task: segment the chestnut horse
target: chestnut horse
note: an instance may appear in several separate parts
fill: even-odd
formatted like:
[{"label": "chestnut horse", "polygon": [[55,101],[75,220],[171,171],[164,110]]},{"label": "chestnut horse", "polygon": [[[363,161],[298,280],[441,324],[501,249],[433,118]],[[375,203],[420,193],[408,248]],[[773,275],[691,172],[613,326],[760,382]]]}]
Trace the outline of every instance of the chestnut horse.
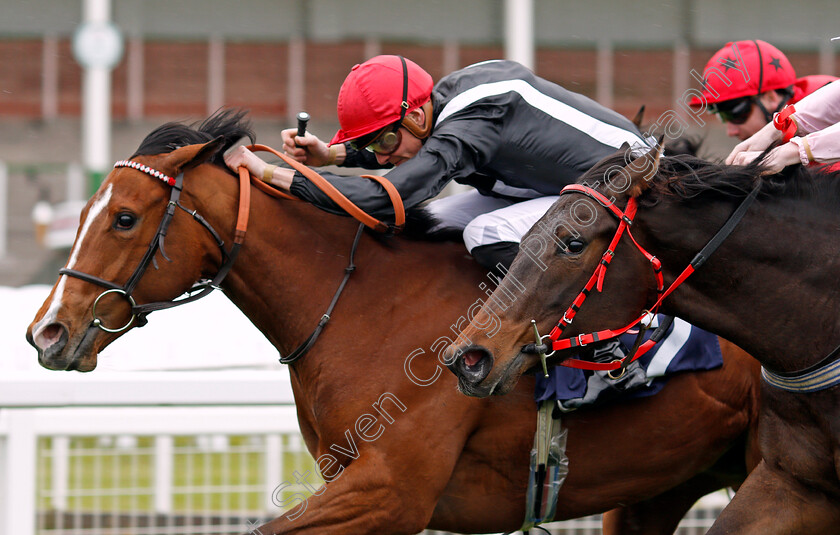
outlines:
[{"label": "chestnut horse", "polygon": [[[120,162],[89,201],[67,265],[26,333],[37,350],[40,363],[49,369],[89,371],[97,366],[97,353],[140,322],[148,311],[163,307],[201,279],[214,279],[230,265],[223,253],[237,238],[234,228],[240,196],[249,193],[251,218],[237,259],[220,285],[226,294],[286,357],[308,337],[334,296],[349,263],[357,265],[318,339],[307,353],[290,365],[301,434],[328,484],[304,503],[253,531],[260,534],[414,534],[426,528],[471,533],[516,530],[523,523],[530,451],[536,426],[533,378],[526,378],[508,397],[484,400],[467,399],[456,390],[456,380],[436,362],[483,294],[488,278],[457,243],[357,234],[358,223],[299,202],[275,199],[253,185],[244,192],[222,162],[221,152],[249,131],[242,115],[228,112],[211,118],[198,128],[168,124],[149,134],[130,162]],[[758,366],[737,348],[725,346],[726,364],[718,370],[676,376],[655,396],[564,416],[572,469],[561,490],[555,519],[567,519],[624,507],[610,515],[607,533],[671,534],[692,502],[708,492],[740,483],[758,459],[753,447],[757,408]],[[181,198],[167,205],[173,190],[169,182],[176,184]],[[156,230],[164,218],[171,222],[165,233]],[[356,236],[360,236],[355,256],[348,254]]]},{"label": "chestnut horse", "polygon": [[[649,154],[632,161],[620,153],[592,168],[576,186],[569,186],[523,242],[523,246],[509,273],[529,290],[507,309],[497,311],[502,328],[488,339],[475,324],[462,333],[474,345],[449,348],[460,353],[452,366],[465,391],[479,396],[508,392],[522,372],[540,362],[539,353],[559,348],[554,363],[569,357],[568,340],[591,341],[591,333],[622,329],[646,308],[672,314],[736,343],[760,360],[763,368],[759,438],[763,459],[716,522],[710,533],[769,534],[840,534],[840,363],[840,292],[836,291],[840,241],[840,174],[825,168],[790,167],[781,174],[762,177],[760,163],[744,167],[726,166],[689,157],[660,158]],[[533,318],[552,333],[537,344],[529,321]],[[593,278],[602,282],[601,292],[579,293]],[[513,284],[513,277],[497,288],[497,294]],[[683,417],[698,418],[698,412],[690,408]],[[650,267],[660,263],[662,281]]]}]

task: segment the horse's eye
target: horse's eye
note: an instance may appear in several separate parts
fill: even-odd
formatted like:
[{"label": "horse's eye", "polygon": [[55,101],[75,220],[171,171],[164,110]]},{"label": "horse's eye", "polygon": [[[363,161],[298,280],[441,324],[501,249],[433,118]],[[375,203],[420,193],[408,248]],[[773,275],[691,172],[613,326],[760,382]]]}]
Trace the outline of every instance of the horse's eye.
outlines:
[{"label": "horse's eye", "polygon": [[120,230],[126,230],[130,229],[134,226],[136,222],[136,218],[133,214],[125,213],[121,213],[116,216],[114,223],[114,228]]},{"label": "horse's eye", "polygon": [[568,253],[575,254],[582,252],[585,247],[585,243],[578,239],[570,239],[566,244],[566,250]]}]

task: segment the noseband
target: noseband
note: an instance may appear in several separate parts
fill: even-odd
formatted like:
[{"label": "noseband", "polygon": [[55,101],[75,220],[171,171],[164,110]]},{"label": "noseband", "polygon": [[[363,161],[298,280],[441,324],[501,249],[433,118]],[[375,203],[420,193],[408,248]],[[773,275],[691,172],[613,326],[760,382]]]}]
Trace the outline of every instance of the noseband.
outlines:
[{"label": "noseband", "polygon": [[[530,352],[538,352],[546,370],[545,359],[556,351],[573,348],[611,339],[628,332],[636,325],[643,324],[631,352],[623,359],[607,363],[601,363],[572,359],[565,360],[560,364],[569,367],[590,370],[621,370],[652,348],[663,336],[671,321],[663,323],[649,339],[642,344],[642,338],[664,299],[669,295],[697,269],[703,264],[736,227],[756,197],[760,187],[760,182],[741,203],[717,233],[701,250],[666,290],[661,271],[661,262],[642,247],[631,234],[631,227],[638,208],[636,197],[630,198],[624,211],[618,208],[610,199],[588,186],[577,184],[565,186],[559,195],[575,193],[586,195],[600,204],[619,220],[618,229],[590,279],[548,335],[540,337],[537,332],[537,344],[526,345]],[[657,283],[658,299],[650,309],[643,311],[641,315],[623,328],[603,330],[563,339],[559,339],[563,332],[572,322],[576,314],[593,288],[601,292],[606,271],[612,260],[620,240],[626,232],[636,247],[651,264]],[[549,344],[543,342],[547,337]]]},{"label": "noseband", "polygon": [[[240,198],[239,211],[234,242],[229,252],[225,249],[223,240],[211,225],[195,210],[189,210],[182,205],[179,200],[183,185],[183,171],[174,178],[145,165],[129,160],[115,162],[114,168],[129,167],[159,179],[171,187],[170,199],[156,233],[139,263],[125,284],[121,285],[74,269],[63,268],[59,270],[59,275],[68,275],[102,287],[107,288],[95,300],[92,307],[92,325],[106,332],[119,333],[129,328],[136,319],[138,328],[148,323],[146,316],[153,311],[167,309],[200,299],[216,289],[231,269],[245,238],[250,202],[249,176],[247,170],[240,170]],[[167,257],[164,247],[165,238],[177,207],[189,214],[211,234],[222,254],[222,265],[216,275],[210,280],[197,282],[188,290],[183,298],[138,305],[131,295],[151,263],[157,268],[155,257],[158,251],[168,261],[172,261]],[[131,316],[126,324],[117,328],[106,327],[97,314],[96,308],[100,300],[107,294],[122,295],[127,301],[131,309]]]}]

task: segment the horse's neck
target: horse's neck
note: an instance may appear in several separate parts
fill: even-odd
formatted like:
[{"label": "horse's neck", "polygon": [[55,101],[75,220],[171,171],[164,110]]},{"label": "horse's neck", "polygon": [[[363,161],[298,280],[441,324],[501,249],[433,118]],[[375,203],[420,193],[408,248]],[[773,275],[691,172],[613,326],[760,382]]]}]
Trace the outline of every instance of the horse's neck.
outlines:
[{"label": "horse's neck", "polygon": [[[840,258],[836,253],[839,243],[835,225],[816,224],[816,214],[780,214],[777,208],[755,203],[741,222],[720,247],[665,303],[663,309],[734,342],[772,368],[780,371],[802,368],[801,363],[815,363],[840,343],[840,294],[833,274],[840,270]],[[656,216],[658,221],[667,221],[669,231],[655,233],[659,243],[653,245],[652,252],[665,252],[659,256],[673,280],[718,230],[719,225],[694,233],[684,229],[696,229],[699,220],[723,221],[731,209],[726,207],[719,217],[702,218],[683,209],[673,209],[664,217]],[[824,321],[810,329],[803,329],[801,318],[814,317],[815,309]]]},{"label": "horse's neck", "polygon": [[[310,335],[333,299],[349,265],[352,244],[359,226],[354,219],[327,214],[305,203],[272,199],[255,192],[249,226],[242,251],[223,285],[228,296],[283,355],[287,355]],[[477,292],[479,270],[466,256],[461,244],[437,244],[400,240],[392,244],[384,244],[364,233],[353,260],[359,269],[351,275],[325,334],[335,333],[341,324],[353,323],[360,329],[371,329],[368,322],[398,324],[411,312],[411,307],[392,304],[407,291],[412,283],[420,282],[425,295],[463,294],[468,298]],[[383,308],[383,303],[394,309],[366,320],[348,315],[348,308],[358,314]]]},{"label": "horse's neck", "polygon": [[229,297],[270,340],[282,353],[287,354],[308,336],[325,310],[340,282],[348,265],[351,247],[357,227],[347,218],[331,217],[302,208],[298,203],[272,200],[267,203],[256,200],[244,246],[224,286]]}]

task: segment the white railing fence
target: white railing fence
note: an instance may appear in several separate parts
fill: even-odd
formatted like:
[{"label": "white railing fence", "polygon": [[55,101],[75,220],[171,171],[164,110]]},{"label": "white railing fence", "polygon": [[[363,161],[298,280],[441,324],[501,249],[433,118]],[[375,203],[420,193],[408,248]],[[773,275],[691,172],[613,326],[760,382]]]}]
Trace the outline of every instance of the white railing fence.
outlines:
[{"label": "white railing fence", "polygon": [[7,256],[8,248],[8,207],[9,203],[8,166],[4,161],[0,160],[0,260]]},{"label": "white railing fence", "polygon": [[[221,295],[212,294],[199,305],[160,312],[144,329],[134,330],[100,355],[98,369],[88,374],[51,372],[40,368],[23,336],[31,311],[37,310],[50,288],[34,287],[0,288],[0,339],[4,340],[0,376],[0,535],[222,535],[247,533],[251,524],[280,515],[321,483],[310,455],[306,452],[300,437],[288,371],[276,362],[276,352],[246,318]],[[691,512],[681,524],[679,535],[698,535],[706,532],[722,506],[720,498]],[[597,516],[549,525],[553,535],[595,535],[601,532]]]},{"label": "white railing fence", "polygon": [[[260,521],[278,516],[322,483],[300,436],[288,375],[282,371],[237,371],[219,372],[106,372],[99,374],[76,374],[13,372],[0,379],[0,533],[11,535],[177,535],[241,534]],[[681,525],[680,535],[705,533],[719,511],[716,507],[695,510]],[[601,533],[598,517],[550,524],[552,534],[577,535]]]},{"label": "white railing fence", "polygon": [[[65,376],[27,378],[28,372],[11,373],[0,379],[0,533],[20,535],[51,534],[87,534],[244,533],[249,522],[281,514],[283,500],[297,492],[308,494],[305,484],[298,483],[295,473],[309,476],[301,480],[316,489],[321,483],[300,437],[288,376],[285,372],[236,371],[232,372],[144,372]],[[109,406],[94,406],[106,399]]]}]

